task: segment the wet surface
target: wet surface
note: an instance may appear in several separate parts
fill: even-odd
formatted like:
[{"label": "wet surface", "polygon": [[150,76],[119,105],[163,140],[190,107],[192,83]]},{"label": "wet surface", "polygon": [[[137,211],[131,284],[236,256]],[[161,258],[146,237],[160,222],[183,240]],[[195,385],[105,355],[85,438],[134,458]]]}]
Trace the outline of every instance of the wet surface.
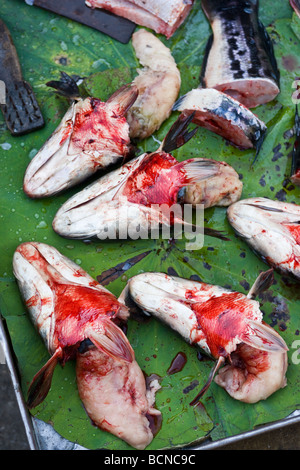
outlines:
[{"label": "wet surface", "polygon": [[[26,434],[13,389],[9,372],[5,364],[0,364],[0,399],[1,403],[6,405],[0,407],[0,450],[29,450]],[[218,450],[300,450],[300,423],[291,425],[251,438],[244,439],[233,444],[219,447]]]}]

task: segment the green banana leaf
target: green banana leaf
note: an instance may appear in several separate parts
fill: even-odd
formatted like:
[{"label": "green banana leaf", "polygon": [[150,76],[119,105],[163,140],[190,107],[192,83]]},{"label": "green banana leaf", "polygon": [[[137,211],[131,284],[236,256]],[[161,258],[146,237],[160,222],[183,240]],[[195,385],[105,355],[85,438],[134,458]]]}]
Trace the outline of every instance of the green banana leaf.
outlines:
[{"label": "green banana leaf", "polygon": [[[31,379],[49,357],[44,344],[31,323],[21,299],[12,271],[12,256],[17,246],[22,242],[35,240],[52,245],[79,265],[116,295],[120,294],[130,277],[144,271],[160,271],[227,287],[246,293],[262,270],[268,268],[232,230],[227,221],[225,208],[212,208],[205,211],[205,226],[226,232],[230,241],[205,236],[203,249],[186,251],[185,240],[73,241],[58,236],[52,229],[52,220],[59,207],[73,194],[83,188],[84,184],[55,197],[42,200],[29,200],[22,191],[24,170],[38,150],[55,129],[68,107],[68,102],[44,85],[47,81],[58,78],[60,70],[86,78],[81,86],[84,92],[104,100],[121,85],[131,81],[139,65],[131,43],[125,45],[87,27],[16,0],[0,1],[1,16],[9,28],[17,49],[25,78],[33,87],[46,122],[44,129],[19,137],[12,137],[6,128],[4,119],[0,115],[0,156],[1,160],[0,215],[1,264],[0,271],[0,310],[7,323],[21,379],[22,389],[25,397]],[[253,405],[242,403],[233,399],[213,382],[199,406],[193,408],[189,404],[206,380],[213,365],[211,360],[199,355],[196,349],[186,344],[179,336],[153,318],[146,322],[129,321],[128,336],[136,354],[137,361],[146,375],[155,374],[161,377],[161,388],[157,393],[156,407],[163,413],[162,426],[148,449],[159,449],[187,445],[210,438],[214,441],[251,430],[263,424],[283,419],[300,407],[299,365],[295,361],[295,340],[299,339],[299,313],[300,301],[299,284],[276,273],[274,285],[260,297],[264,320],[278,330],[289,347],[289,365],[287,373],[287,386],[265,400]],[[244,183],[242,197],[261,196],[298,203],[300,190],[289,182],[295,108],[292,98],[294,80],[300,76],[300,25],[287,0],[260,0],[260,18],[267,27],[273,41],[281,77],[281,93],[273,102],[256,108],[255,112],[268,126],[267,135],[257,159],[253,165],[255,154],[253,150],[241,151],[229,145],[220,137],[202,128],[194,138],[173,154],[179,161],[192,157],[206,157],[228,162],[236,169]],[[50,392],[44,402],[32,411],[33,416],[51,424],[60,435],[89,449],[131,449],[126,443],[92,425],[83,408],[77,392],[74,361],[56,368]],[[196,0],[189,17],[169,41],[161,35],[161,40],[170,47],[182,75],[180,95],[197,86],[204,50],[211,28],[202,11],[200,1]],[[141,152],[155,150],[179,114],[173,114],[152,137],[138,144]],[[186,354],[187,361],[182,370],[174,374],[167,373],[171,363],[179,352]]]}]

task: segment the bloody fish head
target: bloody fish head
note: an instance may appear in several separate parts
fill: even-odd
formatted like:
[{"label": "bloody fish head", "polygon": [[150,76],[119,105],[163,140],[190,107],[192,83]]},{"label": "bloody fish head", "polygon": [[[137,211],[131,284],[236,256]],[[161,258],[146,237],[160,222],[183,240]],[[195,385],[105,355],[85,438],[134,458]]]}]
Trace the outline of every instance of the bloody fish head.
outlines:
[{"label": "bloody fish head", "polygon": [[132,361],[134,356],[133,351],[126,337],[117,324],[122,320],[126,320],[128,313],[126,308],[108,291],[100,285],[81,268],[49,245],[36,242],[22,243],[16,250],[13,259],[13,269],[23,298],[33,323],[42,337],[51,356],[48,362],[34,377],[29,393],[29,403],[31,407],[38,405],[48,392],[54,368],[58,361],[63,364],[72,357],[82,341],[88,338],[104,353],[121,361]]},{"label": "bloody fish head", "polygon": [[[268,379],[273,362],[279,362],[286,365],[286,345],[277,332],[263,322],[259,304],[253,297],[260,290],[262,285],[267,286],[266,277],[262,274],[248,296],[238,292],[233,292],[221,287],[170,276],[160,273],[143,273],[131,278],[128,283],[128,292],[130,296],[139,307],[164,322],[181,335],[188,343],[198,346],[217,361],[207,382],[196,398],[191,404],[195,404],[207,389],[219,367],[229,360],[227,375],[223,374],[221,368],[222,380],[215,380],[226,389],[233,397],[243,401],[253,402],[264,398],[285,384],[284,376],[286,367],[278,368],[279,379],[273,381],[273,387],[263,381]],[[256,352],[258,368],[259,362],[263,357],[265,363],[264,374],[260,376],[257,368],[256,378],[254,372],[254,363],[252,363],[252,377],[248,379],[249,353],[247,362],[246,346]],[[239,381],[241,387],[231,387],[231,375],[228,371],[232,364],[232,357],[235,358],[235,368],[244,379]]]},{"label": "bloody fish head", "polygon": [[118,169],[104,176],[97,181],[69,199],[58,211],[53,222],[53,228],[60,235],[71,238],[83,238],[96,236],[100,238],[107,238],[107,233],[115,233],[117,238],[123,233],[122,238],[128,238],[129,227],[140,227],[143,231],[148,231],[152,221],[171,226],[174,220],[164,216],[157,206],[171,207],[177,200],[177,196],[180,189],[213,177],[220,171],[218,162],[208,159],[189,159],[179,163],[169,152],[182,145],[194,135],[197,128],[189,131],[187,127],[193,116],[180,116],[171,128],[164,141],[157,151],[150,154],[144,154],[129,162]]},{"label": "bloody fish head", "polygon": [[246,241],[252,249],[262,257],[268,264],[281,272],[287,273],[293,275],[296,279],[300,279],[300,206],[295,204],[278,201],[274,201],[266,198],[249,198],[237,202],[231,205],[227,211],[228,220],[238,235]]},{"label": "bloody fish head", "polygon": [[139,92],[135,86],[123,86],[104,103],[99,99],[90,97],[74,101],[66,113],[58,127],[35,156],[26,169],[23,186],[25,193],[32,198],[48,197],[75,185],[87,178],[99,169],[104,168],[126,158],[132,149],[129,134],[129,127],[125,115],[127,111],[136,99]]}]

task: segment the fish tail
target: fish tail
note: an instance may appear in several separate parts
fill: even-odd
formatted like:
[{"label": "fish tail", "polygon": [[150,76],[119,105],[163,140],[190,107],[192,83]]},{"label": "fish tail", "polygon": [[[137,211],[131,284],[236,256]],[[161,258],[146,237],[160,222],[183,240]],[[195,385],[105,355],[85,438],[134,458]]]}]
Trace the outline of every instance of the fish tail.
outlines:
[{"label": "fish tail", "polygon": [[162,151],[169,153],[185,144],[187,142],[194,136],[198,129],[197,127],[189,131],[188,126],[192,121],[194,117],[194,113],[187,115],[182,112],[179,117],[175,122],[170,129],[163,142],[161,148]]},{"label": "fish tail", "polygon": [[273,328],[266,324],[253,320],[249,320],[249,325],[254,333],[254,334],[243,337],[242,341],[252,347],[259,349],[263,351],[272,352],[284,352],[288,350],[288,348],[285,342],[277,332]]},{"label": "fish tail", "polygon": [[132,362],[134,359],[134,352],[126,336],[120,328],[116,325],[108,318],[103,318],[102,323],[103,328],[104,326],[104,331],[98,331],[91,328],[86,333],[89,338],[97,348],[109,356],[113,358],[118,361]]},{"label": "fish tail", "polygon": [[139,94],[138,89],[135,85],[129,85],[124,85],[111,95],[106,102],[112,105],[112,106],[116,106],[116,111],[114,108],[114,114],[118,117],[123,117],[136,100]]},{"label": "fish tail", "polygon": [[74,78],[65,73],[66,72],[61,71],[60,73],[61,75],[60,80],[55,81],[55,80],[47,82],[45,86],[51,87],[57,90],[57,94],[58,93],[71,99],[79,99],[80,97],[80,92],[77,84]]},{"label": "fish tail", "polygon": [[56,351],[42,368],[37,373],[34,377],[29,387],[28,392],[27,405],[29,409],[34,408],[40,404],[44,400],[48,393],[51,385],[53,373],[56,366],[59,361],[62,357],[62,349],[58,348]]}]

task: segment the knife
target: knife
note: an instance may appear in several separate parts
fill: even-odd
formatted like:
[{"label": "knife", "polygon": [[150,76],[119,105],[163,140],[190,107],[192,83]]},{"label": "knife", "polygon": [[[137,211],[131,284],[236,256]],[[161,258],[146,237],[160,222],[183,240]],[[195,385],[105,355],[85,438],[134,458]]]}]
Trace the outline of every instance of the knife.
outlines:
[{"label": "knife", "polygon": [[136,26],[136,24],[124,18],[122,18],[111,13],[100,9],[93,9],[85,5],[85,0],[25,0],[28,5],[34,5],[68,18],[91,27],[106,34],[124,44],[128,43]]},{"label": "knife", "polygon": [[12,40],[10,33],[4,22],[0,18],[0,71],[1,95],[0,106],[8,128],[12,135],[16,136],[25,134],[34,130],[41,128],[44,124],[44,120],[32,88],[27,82],[23,80],[21,67],[18,58],[17,52]]}]

